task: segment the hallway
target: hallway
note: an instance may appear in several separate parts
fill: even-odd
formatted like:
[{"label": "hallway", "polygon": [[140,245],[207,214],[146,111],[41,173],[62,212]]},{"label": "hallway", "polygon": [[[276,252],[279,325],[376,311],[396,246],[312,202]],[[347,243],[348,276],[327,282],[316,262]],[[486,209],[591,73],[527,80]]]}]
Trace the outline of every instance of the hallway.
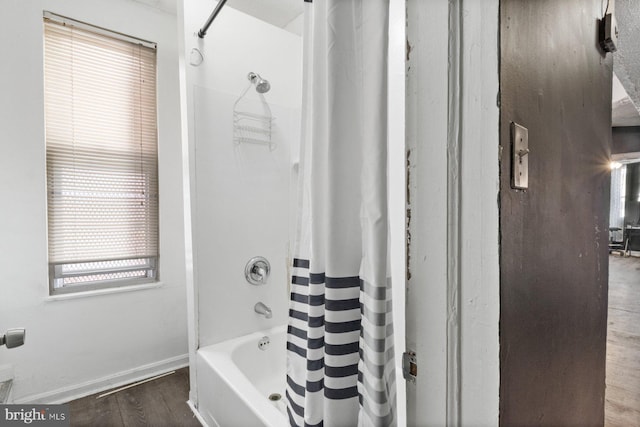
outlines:
[{"label": "hallway", "polygon": [[640,258],[632,257],[624,258],[613,254],[609,259],[609,293],[607,347],[607,367],[605,403],[605,426],[610,427],[617,427],[640,426]]}]

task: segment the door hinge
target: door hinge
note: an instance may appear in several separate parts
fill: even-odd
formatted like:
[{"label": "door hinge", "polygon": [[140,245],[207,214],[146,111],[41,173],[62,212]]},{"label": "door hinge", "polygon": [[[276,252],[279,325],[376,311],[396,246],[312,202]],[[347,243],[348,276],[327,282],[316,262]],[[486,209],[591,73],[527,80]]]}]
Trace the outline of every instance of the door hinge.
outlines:
[{"label": "door hinge", "polygon": [[402,354],[402,366],[403,376],[405,380],[415,383],[417,375],[417,359],[415,351],[408,350]]}]

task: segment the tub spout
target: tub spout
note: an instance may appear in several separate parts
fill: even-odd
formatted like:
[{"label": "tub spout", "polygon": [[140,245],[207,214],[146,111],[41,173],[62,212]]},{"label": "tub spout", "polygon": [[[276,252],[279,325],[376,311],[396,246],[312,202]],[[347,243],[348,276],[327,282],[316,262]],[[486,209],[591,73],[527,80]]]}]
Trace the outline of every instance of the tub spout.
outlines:
[{"label": "tub spout", "polygon": [[254,311],[257,313],[265,316],[265,318],[270,319],[272,316],[272,310],[262,302],[257,302],[254,307]]}]

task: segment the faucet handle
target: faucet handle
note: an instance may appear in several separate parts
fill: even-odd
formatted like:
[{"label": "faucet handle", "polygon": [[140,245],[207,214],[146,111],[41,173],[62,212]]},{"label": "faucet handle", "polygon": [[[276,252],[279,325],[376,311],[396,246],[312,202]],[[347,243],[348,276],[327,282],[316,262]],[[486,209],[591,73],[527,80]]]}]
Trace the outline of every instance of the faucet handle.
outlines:
[{"label": "faucet handle", "polygon": [[266,284],[270,273],[270,265],[267,259],[263,257],[254,257],[246,264],[245,269],[245,277],[247,281],[251,284],[255,285],[259,285]]},{"label": "faucet handle", "polygon": [[252,268],[251,270],[251,274],[253,278],[263,282],[265,281],[266,273],[267,270],[261,265],[258,264],[260,263],[256,263]]}]

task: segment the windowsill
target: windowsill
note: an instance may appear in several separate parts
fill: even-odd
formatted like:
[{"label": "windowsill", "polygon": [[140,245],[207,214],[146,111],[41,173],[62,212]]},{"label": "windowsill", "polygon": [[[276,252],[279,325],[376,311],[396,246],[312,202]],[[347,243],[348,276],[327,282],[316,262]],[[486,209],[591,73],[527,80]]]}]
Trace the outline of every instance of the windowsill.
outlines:
[{"label": "windowsill", "polygon": [[152,283],[116,287],[94,290],[82,291],[57,295],[49,295],[43,299],[48,302],[75,299],[84,298],[121,293],[138,291],[152,289],[160,288],[165,285],[161,282],[156,282]]}]

